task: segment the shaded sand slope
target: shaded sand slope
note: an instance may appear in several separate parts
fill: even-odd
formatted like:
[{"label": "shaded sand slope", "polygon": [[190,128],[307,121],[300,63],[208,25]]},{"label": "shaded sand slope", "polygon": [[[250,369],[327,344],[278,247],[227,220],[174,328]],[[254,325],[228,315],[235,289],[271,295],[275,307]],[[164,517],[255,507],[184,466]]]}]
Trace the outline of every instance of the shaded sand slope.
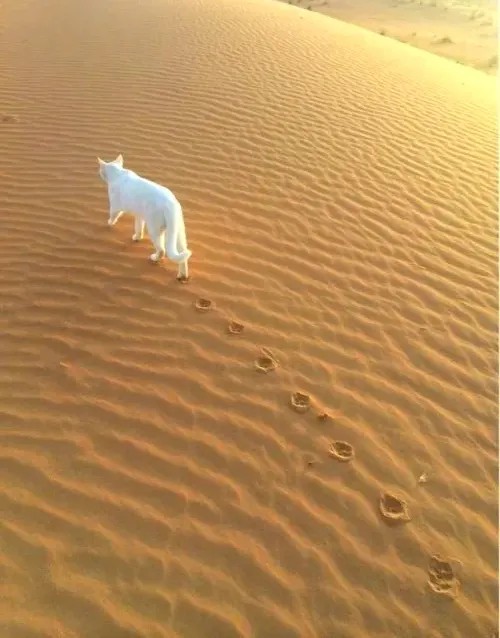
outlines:
[{"label": "shaded sand slope", "polygon": [[[369,638],[485,638],[496,628],[496,263],[494,86],[492,78],[359,29],[278,3],[219,0],[86,0],[7,0],[3,5],[0,45],[0,289],[1,293],[0,628],[1,637],[126,638],[132,637]],[[171,186],[184,205],[192,257],[192,283],[177,285],[172,263],[154,267],[146,262],[151,246],[131,244],[131,221],[107,228],[106,191],[97,176],[96,154],[110,159],[122,151],[129,166]],[[377,509],[383,490],[407,501],[411,522],[389,527]],[[450,563],[431,582],[456,596],[435,593],[428,584],[429,561],[435,553]],[[276,371],[259,375],[253,364],[264,346],[280,361]],[[353,445],[355,458],[344,464],[328,454],[336,439]],[[289,408],[290,392],[310,394],[312,409],[302,415]],[[217,306],[204,315],[193,308],[198,296],[212,300]],[[225,333],[229,318],[245,324],[239,337]]]}]

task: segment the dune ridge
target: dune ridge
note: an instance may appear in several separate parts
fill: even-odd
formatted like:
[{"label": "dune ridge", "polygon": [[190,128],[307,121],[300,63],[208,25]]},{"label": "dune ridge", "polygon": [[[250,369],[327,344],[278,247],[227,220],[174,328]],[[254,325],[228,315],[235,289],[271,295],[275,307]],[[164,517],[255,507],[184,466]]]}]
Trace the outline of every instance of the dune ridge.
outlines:
[{"label": "dune ridge", "polygon": [[[0,166],[2,197],[0,244],[1,333],[0,564],[0,632],[4,637],[124,638],[128,637],[349,638],[360,635],[452,638],[492,636],[497,626],[497,177],[494,79],[347,24],[282,4],[253,0],[118,1],[6,0],[0,44]],[[132,221],[107,228],[107,202],[95,157],[111,158],[122,151],[126,166],[170,186],[183,204],[192,259],[190,284],[178,285],[173,264],[149,265],[149,245],[131,243]],[[384,521],[380,501],[390,510],[399,498],[408,507],[409,521]],[[354,457],[344,463],[330,453],[336,441],[352,446]],[[254,362],[264,354],[278,364],[268,375],[257,372]],[[311,400],[307,412],[292,410],[291,395],[300,392]],[[214,302],[208,313],[195,310],[200,298]],[[227,334],[230,320],[244,326],[240,335]]]},{"label": "dune ridge", "polygon": [[498,65],[498,6],[493,0],[359,0],[354,3],[349,0],[280,0],[306,10],[310,10],[367,28],[374,32],[397,40],[491,74],[496,74]]}]

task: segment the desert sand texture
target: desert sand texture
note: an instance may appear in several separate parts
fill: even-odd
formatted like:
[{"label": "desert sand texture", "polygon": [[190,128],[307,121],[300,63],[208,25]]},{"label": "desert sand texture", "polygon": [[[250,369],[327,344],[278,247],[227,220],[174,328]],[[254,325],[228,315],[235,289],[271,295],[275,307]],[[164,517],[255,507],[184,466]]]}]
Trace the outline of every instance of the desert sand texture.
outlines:
[{"label": "desert sand texture", "polygon": [[[0,321],[0,634],[1,638],[492,638],[497,627],[497,266],[495,83],[490,76],[348,24],[268,0],[85,0],[9,0],[3,1],[0,44]],[[111,160],[121,151],[129,167],[172,188],[183,204],[192,256],[188,285],[175,281],[176,264],[151,265],[149,241],[132,243],[132,219],[107,227],[107,190],[98,177],[97,155]]]},{"label": "desert sand texture", "polygon": [[478,69],[490,74],[496,74],[498,65],[498,4],[496,0],[303,0],[281,0],[290,4],[337,18],[369,29],[376,32]]}]

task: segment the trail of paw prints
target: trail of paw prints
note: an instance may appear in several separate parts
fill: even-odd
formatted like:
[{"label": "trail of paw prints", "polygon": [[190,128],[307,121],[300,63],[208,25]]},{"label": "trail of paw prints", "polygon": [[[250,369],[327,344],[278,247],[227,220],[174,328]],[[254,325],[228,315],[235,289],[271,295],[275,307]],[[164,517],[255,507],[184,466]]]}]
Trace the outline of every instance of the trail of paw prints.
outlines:
[{"label": "trail of paw prints", "polygon": [[[254,361],[254,367],[257,372],[267,374],[276,370],[279,365],[279,360],[268,348],[261,348],[261,353]],[[215,302],[205,297],[197,297],[193,303],[195,310],[200,313],[206,313],[215,310],[216,306]],[[243,334],[245,327],[243,323],[235,319],[228,319],[226,326],[226,333],[231,336],[240,336]]]},{"label": "trail of paw prints", "polygon": [[[457,594],[459,582],[454,569],[451,563],[437,555],[433,555],[429,561],[427,582],[431,591],[437,594],[454,598]],[[382,519],[388,526],[397,526],[411,522],[411,517],[407,502],[402,498],[390,492],[384,492],[379,495],[378,509]],[[330,445],[328,453],[334,461],[344,464],[352,462],[355,457],[355,450],[351,443],[341,440],[334,440]],[[268,349],[262,348],[261,353],[254,361],[254,367],[257,372],[264,374],[269,374],[278,368],[279,362],[275,355]],[[304,392],[296,390],[289,395],[289,407],[297,413],[302,415],[310,411],[313,406],[312,396]],[[235,319],[228,319],[226,326],[226,334],[235,337],[242,335],[245,327],[243,323]],[[193,304],[198,312],[206,313],[215,308],[215,303],[211,300],[200,296]],[[324,424],[334,421],[337,414],[333,415],[323,409],[316,412],[316,418],[318,422]],[[304,471],[313,471],[317,463],[316,459],[308,456],[304,461]],[[417,485],[425,485],[429,479],[429,472],[423,472],[416,481]],[[498,638],[497,632],[493,638]]]},{"label": "trail of paw prints", "polygon": [[[193,306],[196,311],[200,313],[208,313],[216,310],[216,303],[207,297],[199,296],[194,299]],[[241,336],[245,330],[245,325],[240,321],[233,318],[228,320],[227,319],[226,329],[226,333],[231,336]],[[186,283],[190,281],[190,278],[186,279],[177,278],[182,283]]]},{"label": "trail of paw prints", "polygon": [[[430,558],[428,570],[428,585],[434,593],[455,597],[459,586],[459,581],[450,562],[435,555]],[[397,526],[411,522],[411,517],[407,502],[402,498],[390,492],[384,492],[379,495],[378,510],[383,521],[390,526]],[[352,462],[355,457],[355,449],[351,443],[341,440],[334,440],[330,445],[328,452],[330,458],[340,463],[346,464]],[[289,395],[288,403],[290,408],[297,413],[302,415],[311,411],[313,401],[310,395],[297,389]],[[254,361],[254,369],[259,373],[268,374],[278,368],[279,362],[275,355],[266,348],[261,348],[261,353]],[[234,319],[228,319],[226,325],[226,333],[230,336],[236,337],[244,334],[245,326],[241,321]],[[204,297],[198,297],[193,304],[197,312],[206,313],[216,308],[215,302]],[[316,412],[316,421],[323,424],[334,422],[338,414],[331,414],[323,409]],[[312,470],[317,464],[316,459],[308,457],[305,461],[304,470]],[[429,472],[423,472],[416,481],[417,485],[422,485],[427,483],[429,479]]]}]

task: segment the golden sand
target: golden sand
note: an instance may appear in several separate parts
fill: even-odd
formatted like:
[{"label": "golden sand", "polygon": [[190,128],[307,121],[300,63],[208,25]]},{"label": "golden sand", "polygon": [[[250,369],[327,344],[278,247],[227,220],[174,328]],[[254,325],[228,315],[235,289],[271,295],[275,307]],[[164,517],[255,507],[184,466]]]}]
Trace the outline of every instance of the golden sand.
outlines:
[{"label": "golden sand", "polygon": [[[497,624],[497,265],[495,84],[491,77],[361,29],[280,3],[230,0],[8,0],[3,3],[0,40],[0,363],[0,637],[10,638],[490,638]],[[148,264],[149,243],[131,243],[132,219],[107,228],[107,192],[98,177],[96,155],[111,160],[122,151],[127,166],[172,188],[183,205],[192,255],[190,284],[175,282],[175,264]],[[261,375],[255,362],[266,358],[277,365]],[[208,312],[196,312],[200,298],[212,302]]]}]

